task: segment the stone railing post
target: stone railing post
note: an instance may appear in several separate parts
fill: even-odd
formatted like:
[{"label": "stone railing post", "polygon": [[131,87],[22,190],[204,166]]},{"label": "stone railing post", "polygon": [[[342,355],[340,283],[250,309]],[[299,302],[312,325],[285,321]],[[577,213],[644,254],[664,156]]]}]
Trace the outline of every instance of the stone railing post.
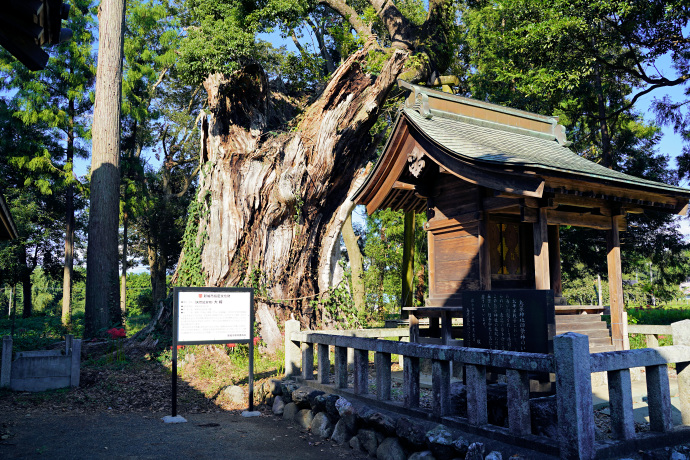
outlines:
[{"label": "stone railing post", "polygon": [[2,366],[0,372],[0,387],[9,387],[10,385],[11,372],[12,356],[12,350],[13,342],[11,336],[8,335],[3,337],[2,352]]},{"label": "stone railing post", "polygon": [[626,350],[630,350],[630,344],[628,328],[628,315],[626,311],[622,312],[622,322],[621,327],[623,338],[623,349]]},{"label": "stone railing post", "polygon": [[[676,363],[676,366],[682,424],[685,425],[690,425],[690,361],[686,362]],[[683,345],[690,346],[690,320],[685,320],[671,324],[673,340],[674,345]]]},{"label": "stone railing post", "polygon": [[292,319],[285,322],[285,376],[287,377],[300,374],[300,370],[301,352],[300,347],[291,340],[292,333],[300,331],[300,323],[296,320]]},{"label": "stone railing post", "polygon": [[80,382],[80,363],[81,357],[82,339],[73,339],[71,346],[71,358],[70,385],[73,387],[78,387]]},{"label": "stone railing post", "polygon": [[554,356],[556,371],[556,385],[560,458],[565,459],[575,459],[582,460],[595,458],[595,438],[591,378],[591,368],[588,339],[586,335],[570,332],[554,337]]}]

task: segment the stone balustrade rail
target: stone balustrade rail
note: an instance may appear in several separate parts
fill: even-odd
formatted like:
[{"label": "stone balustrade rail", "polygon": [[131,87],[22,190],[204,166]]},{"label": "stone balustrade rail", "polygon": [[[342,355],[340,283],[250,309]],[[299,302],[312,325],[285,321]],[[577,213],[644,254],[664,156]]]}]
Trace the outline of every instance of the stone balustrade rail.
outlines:
[{"label": "stone balustrade rail", "polygon": [[[301,331],[298,321],[285,322],[285,374],[300,377],[305,383],[330,392],[346,395],[392,411],[429,419],[525,447],[571,459],[589,459],[612,456],[641,449],[690,442],[690,336],[690,319],[672,324],[673,346],[590,354],[587,336],[571,332],[554,337],[554,354],[527,353],[403,342],[378,338],[405,338],[405,329],[390,329],[359,331]],[[530,407],[530,378],[536,373],[555,374],[558,440],[532,434]],[[591,372],[608,372],[612,441],[596,441],[591,377]],[[487,368],[505,370],[507,387],[508,427],[489,424],[487,397]],[[631,389],[630,368],[645,367],[646,373],[650,421],[650,432],[635,434]],[[463,366],[467,393],[467,417],[454,414],[450,396],[452,366]],[[683,425],[674,427],[672,423],[668,369],[670,363],[676,364]],[[394,353],[403,357],[403,403],[391,400],[391,357]],[[420,408],[420,359],[431,360],[431,410]],[[374,356],[375,396],[369,393],[369,358],[372,351]],[[354,370],[348,375],[347,350],[354,350]],[[334,350],[334,375],[331,376],[330,348]],[[314,374],[314,350],[315,346],[317,368]]]}]

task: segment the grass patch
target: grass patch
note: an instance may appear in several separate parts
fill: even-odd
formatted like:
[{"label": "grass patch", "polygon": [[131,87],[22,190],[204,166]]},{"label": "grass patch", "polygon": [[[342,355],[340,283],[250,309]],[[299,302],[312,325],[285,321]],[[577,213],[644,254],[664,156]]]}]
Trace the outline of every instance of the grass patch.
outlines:
[{"label": "grass patch", "polygon": [[[178,351],[178,374],[180,378],[193,388],[222,407],[231,409],[235,407],[228,407],[222,390],[231,385],[247,386],[248,382],[249,358],[247,345],[238,344],[233,347],[228,347],[224,345],[195,345],[180,347]],[[274,355],[262,354],[258,348],[254,348],[254,373],[255,389],[259,387],[261,381],[274,377],[281,378],[284,371],[284,355],[282,350]],[[169,348],[159,354],[156,359],[168,369],[172,367],[172,352]]]},{"label": "grass patch", "polygon": [[690,307],[683,305],[672,307],[673,306],[666,307],[632,308],[627,310],[628,316],[628,324],[670,325],[675,322],[690,319]]},{"label": "grass patch", "polygon": [[[29,318],[15,318],[15,322],[13,342],[13,352],[43,349],[54,343],[64,339],[65,334],[73,333],[73,328],[69,328],[62,325],[59,317],[47,315],[45,316],[37,316]],[[8,318],[2,318],[0,321],[0,336],[4,337],[11,334],[12,326],[12,321]]]}]

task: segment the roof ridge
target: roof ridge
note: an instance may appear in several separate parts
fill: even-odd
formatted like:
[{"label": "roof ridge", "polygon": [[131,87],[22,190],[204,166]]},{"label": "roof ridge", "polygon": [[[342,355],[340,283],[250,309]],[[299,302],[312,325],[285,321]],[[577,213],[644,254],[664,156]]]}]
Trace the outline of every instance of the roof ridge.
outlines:
[{"label": "roof ridge", "polygon": [[[566,138],[565,127],[558,124],[558,117],[538,114],[452,94],[409,83],[398,79],[398,85],[413,92],[413,96],[406,101],[406,107],[417,111],[427,119],[436,116],[458,120],[515,133],[530,135],[534,134],[538,137],[556,141],[560,144],[566,146],[570,145]],[[536,129],[514,126],[497,121],[501,118],[505,120],[507,116],[513,120],[520,119],[525,121],[516,123],[529,125]],[[476,108],[476,113],[485,115],[477,117],[459,113],[461,111],[469,111],[458,107],[469,107],[471,113]],[[458,111],[449,111],[448,108],[452,108],[454,103]],[[439,102],[430,102],[430,98]],[[496,115],[487,117],[487,113]],[[490,117],[497,120],[493,122]]]}]

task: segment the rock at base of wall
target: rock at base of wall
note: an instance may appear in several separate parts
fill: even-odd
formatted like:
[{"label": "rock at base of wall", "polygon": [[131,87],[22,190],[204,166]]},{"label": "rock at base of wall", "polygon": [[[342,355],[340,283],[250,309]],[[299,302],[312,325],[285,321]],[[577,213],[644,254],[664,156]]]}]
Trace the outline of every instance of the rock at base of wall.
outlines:
[{"label": "rock at base of wall", "polygon": [[414,451],[424,449],[426,446],[426,436],[425,438],[426,430],[422,425],[414,422],[407,417],[400,417],[396,423],[396,434],[404,446],[409,449]]},{"label": "rock at base of wall", "polygon": [[292,392],[292,400],[299,408],[304,409],[311,408],[312,402],[316,396],[325,394],[321,391],[320,391],[304,386],[299,388]]},{"label": "rock at base of wall", "polygon": [[376,451],[376,458],[380,460],[406,460],[406,455],[397,438],[393,437],[388,437],[383,440],[378,447]]},{"label": "rock at base of wall", "polygon": [[324,439],[330,438],[333,433],[334,429],[333,424],[325,412],[318,412],[313,418],[311,425],[311,429],[312,433]]},{"label": "rock at base of wall", "polygon": [[245,394],[244,389],[238,386],[227,386],[223,391],[223,395],[227,398],[230,403],[240,405],[245,403]]},{"label": "rock at base of wall", "polygon": [[292,402],[292,393],[300,387],[296,382],[289,380],[281,381],[281,394],[286,403]]},{"label": "rock at base of wall", "polygon": [[340,396],[333,394],[322,394],[318,395],[314,398],[312,409],[313,413],[326,412],[329,417],[333,420],[337,420],[340,416],[336,407],[336,403]]},{"label": "rock at base of wall", "polygon": [[364,451],[364,447],[362,446],[361,442],[357,436],[355,436],[350,439],[348,443],[351,448],[357,451]]},{"label": "rock at base of wall", "polygon": [[313,412],[309,409],[301,409],[296,413],[294,420],[301,428],[306,429],[310,429],[314,417]]},{"label": "rock at base of wall", "polygon": [[286,404],[283,410],[283,418],[284,420],[293,421],[295,416],[297,413],[298,409],[295,403],[289,402],[290,403]]},{"label": "rock at base of wall", "polygon": [[455,442],[452,435],[444,425],[437,425],[436,427],[426,433],[426,442],[429,449],[437,458],[453,458],[456,453],[453,443]]},{"label": "rock at base of wall", "polygon": [[484,460],[484,444],[479,442],[473,442],[468,448],[467,453],[464,460]]},{"label": "rock at base of wall", "polygon": [[501,452],[497,451],[492,451],[486,456],[484,460],[503,460]]},{"label": "rock at base of wall", "polygon": [[281,380],[277,379],[270,379],[268,382],[267,387],[268,391],[275,396],[283,395],[282,394],[282,384]]},{"label": "rock at base of wall", "polygon": [[456,451],[464,458],[466,455],[470,444],[465,438],[461,437],[460,437],[454,440],[453,442],[453,446]]},{"label": "rock at base of wall", "polygon": [[421,452],[416,452],[411,455],[408,459],[409,460],[436,460],[431,451],[423,451]]},{"label": "rock at base of wall", "polygon": [[382,435],[373,430],[366,429],[362,429],[358,431],[356,438],[358,438],[362,448],[362,450],[366,451],[370,456],[375,456],[378,447],[380,443],[383,439]]},{"label": "rock at base of wall", "polygon": [[386,415],[379,412],[372,412],[367,414],[366,418],[364,420],[365,425],[379,432],[383,433],[386,437],[394,436],[396,431],[396,422],[390,417]]},{"label": "rock at base of wall", "polygon": [[342,417],[336,424],[332,433],[331,438],[334,441],[339,444],[344,444],[349,442],[354,436],[354,432],[348,428],[348,425]]},{"label": "rock at base of wall", "polygon": [[285,404],[282,399],[281,397],[276,397],[274,400],[272,407],[272,411],[274,415],[283,415]]}]

